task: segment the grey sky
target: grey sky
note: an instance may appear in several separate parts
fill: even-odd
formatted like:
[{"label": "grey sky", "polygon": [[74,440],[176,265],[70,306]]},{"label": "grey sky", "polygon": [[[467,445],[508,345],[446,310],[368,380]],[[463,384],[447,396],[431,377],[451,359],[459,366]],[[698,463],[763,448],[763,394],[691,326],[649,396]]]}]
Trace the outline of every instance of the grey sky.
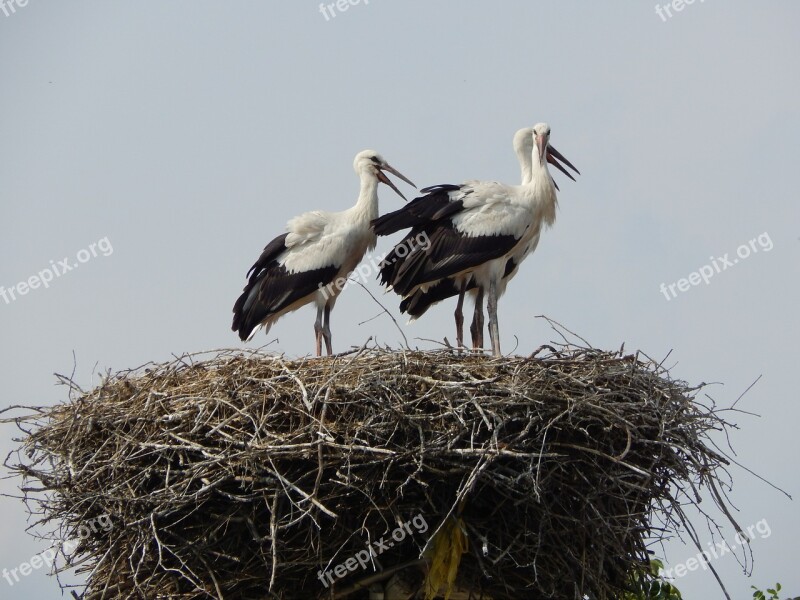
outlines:
[{"label": "grey sky", "polygon": [[[798,485],[797,320],[799,241],[796,174],[800,133],[798,3],[699,0],[663,21],[652,3],[508,2],[369,0],[325,20],[317,2],[122,2],[33,0],[0,19],[0,256],[0,283],[6,290],[65,257],[86,259],[89,246],[106,237],[113,252],[88,258],[79,267],[8,303],[0,296],[0,376],[5,383],[2,404],[51,404],[66,398],[51,374],[72,372],[75,352],[77,380],[90,387],[101,371],[123,369],[188,351],[241,346],[230,328],[231,308],[257,255],[293,215],[312,209],[339,210],[352,206],[359,190],[351,159],[360,150],[373,147],[420,186],[479,178],[517,182],[520,176],[510,141],[517,128],[549,121],[554,145],[584,173],[575,184],[556,174],[561,189],[558,219],[499,303],[502,350],[527,353],[555,337],[538,314],[548,315],[602,348],[640,349],[675,365],[673,375],[691,382],[721,382],[708,392],[725,407],[759,376],[763,377],[737,407],[763,416],[730,415],[742,428],[731,437],[740,461],[796,496]],[[789,594],[800,594],[800,575],[794,563],[800,515],[794,502],[735,467],[733,497],[744,527],[766,519],[771,535],[754,541],[755,575],[747,580],[730,554],[713,561],[736,598],[750,597],[749,586],[782,582]],[[334,350],[361,344],[370,336],[396,347],[401,337],[387,316],[358,325],[380,311],[363,290],[353,285],[343,293],[332,316]],[[15,568],[45,547],[24,534],[26,513],[20,502],[0,498],[0,568]],[[295,356],[313,352],[313,310],[305,307],[251,342]],[[668,301],[658,286],[675,282],[766,232],[771,244]],[[452,303],[445,303],[405,330],[406,336],[453,340]],[[0,598],[53,598],[57,584],[40,569],[11,587],[0,578]],[[687,599],[720,597],[710,573],[697,570],[676,581]],[[675,543],[667,545],[667,563],[681,564],[697,550]],[[381,187],[381,211],[400,207],[401,200]],[[14,429],[0,427],[0,451],[9,452]],[[403,325],[395,296],[379,296]],[[1,481],[0,491],[14,492],[16,481]]]}]

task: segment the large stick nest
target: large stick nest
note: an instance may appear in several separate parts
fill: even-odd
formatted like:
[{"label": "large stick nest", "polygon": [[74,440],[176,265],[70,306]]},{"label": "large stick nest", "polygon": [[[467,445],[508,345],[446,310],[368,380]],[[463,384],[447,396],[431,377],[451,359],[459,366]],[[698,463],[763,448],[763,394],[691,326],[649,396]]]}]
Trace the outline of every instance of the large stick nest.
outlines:
[{"label": "large stick nest", "polygon": [[[25,498],[39,525],[59,524],[59,537],[74,536],[81,526],[105,517],[113,526],[92,529],[59,567],[89,574],[83,598],[258,599],[368,598],[367,586],[402,576],[409,598],[417,598],[435,532],[459,518],[469,545],[459,564],[457,584],[464,598],[617,598],[632,570],[648,561],[648,545],[679,529],[685,503],[694,501],[704,485],[716,490],[726,461],[709,440],[710,430],[725,430],[726,423],[696,400],[698,388],[672,379],[663,367],[644,357],[565,346],[540,348],[539,356],[496,359],[452,353],[365,349],[329,359],[290,360],[263,354],[228,351],[192,356],[111,375],[89,393],[74,390],[69,401],[17,421],[26,434],[12,468],[24,477]],[[346,562],[370,545],[373,550],[365,567]]]}]

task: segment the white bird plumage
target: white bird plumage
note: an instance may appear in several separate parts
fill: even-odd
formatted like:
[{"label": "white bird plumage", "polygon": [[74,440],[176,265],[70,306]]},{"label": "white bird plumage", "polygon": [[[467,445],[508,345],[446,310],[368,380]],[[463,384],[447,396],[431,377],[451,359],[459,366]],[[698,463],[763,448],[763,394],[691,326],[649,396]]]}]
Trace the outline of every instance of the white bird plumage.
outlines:
[{"label": "white bird plumage", "polygon": [[459,295],[456,311],[457,341],[461,345],[463,293],[470,288],[475,288],[475,314],[472,330],[474,347],[483,347],[483,295],[488,297],[489,327],[493,354],[500,355],[497,301],[521,260],[536,247],[541,230],[554,222],[557,203],[556,187],[547,167],[548,161],[572,178],[556,158],[575,169],[561,154],[549,145],[550,127],[542,122],[531,128],[518,131],[514,139],[515,151],[519,159],[523,181],[521,185],[508,185],[491,181],[469,181],[459,185],[436,186],[422,190],[426,195],[416,199],[401,209],[377,219],[374,224],[376,232],[381,235],[412,227],[407,238],[425,232],[431,242],[427,248],[414,250],[405,257],[389,255],[387,264],[381,271],[381,280],[405,298],[400,308],[418,316],[434,303],[447,297]]},{"label": "white bird plumage", "polygon": [[[432,285],[424,285],[411,294],[406,296],[401,303],[401,311],[410,313],[409,323],[414,321],[426,312],[428,308],[449,297],[459,296],[454,314],[456,326],[456,342],[459,347],[463,345],[463,305],[465,292],[469,291],[476,308],[470,329],[472,334],[473,348],[482,347],[483,319],[482,307],[477,311],[479,289],[473,284],[469,288],[473,276],[467,275],[439,281]],[[517,130],[513,138],[513,148],[519,162],[522,185],[529,183],[532,177],[532,154],[534,147],[532,126]],[[518,264],[535,246],[538,241],[538,236],[535,241],[530,242],[526,248],[512,256],[509,260],[515,261],[510,272],[502,279],[498,289],[498,297],[502,296],[509,280],[518,272]]]},{"label": "white bird plumage", "polygon": [[316,355],[320,356],[323,339],[328,355],[332,354],[330,314],[348,276],[361,261],[366,251],[375,247],[376,237],[369,223],[378,216],[378,183],[385,183],[402,197],[404,197],[383,171],[390,172],[413,186],[412,182],[387,163],[383,157],[373,150],[364,150],[356,155],[353,166],[361,182],[360,194],[354,206],[342,212],[310,211],[295,217],[287,223],[286,232],[269,243],[248,273],[248,282],[234,306],[233,330],[237,332],[242,340],[249,340],[262,326],[266,333],[279,318],[313,301],[318,311],[315,323]]}]

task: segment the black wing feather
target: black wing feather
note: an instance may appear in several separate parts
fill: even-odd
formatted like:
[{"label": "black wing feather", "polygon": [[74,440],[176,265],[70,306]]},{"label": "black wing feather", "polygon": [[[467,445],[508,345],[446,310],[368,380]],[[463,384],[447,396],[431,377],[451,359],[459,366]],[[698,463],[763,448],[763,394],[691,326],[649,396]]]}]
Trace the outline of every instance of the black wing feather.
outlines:
[{"label": "black wing feather", "polygon": [[[396,244],[385,256],[380,265],[379,277],[382,284],[389,287],[396,276],[397,270],[401,267],[403,262],[407,256],[408,250],[421,245],[417,242],[423,234],[427,235],[426,227],[419,226],[410,230],[401,241]],[[399,251],[403,248],[403,252]]]},{"label": "black wing feather", "polygon": [[425,229],[430,241],[428,246],[415,248],[403,259],[391,265],[391,278],[389,282],[398,294],[406,295],[416,286],[439,279],[450,277],[504,255],[511,251],[518,242],[518,238],[512,235],[465,236],[456,230],[450,221],[439,223],[432,231]]},{"label": "black wing feather", "polygon": [[261,255],[247,273],[246,277],[252,281],[256,277],[260,274],[261,270],[275,260],[281,253],[287,249],[285,242],[288,233],[284,233],[271,241],[263,250]]},{"label": "black wing feather", "polygon": [[[401,312],[406,313],[416,318],[425,313],[429,307],[438,302],[458,295],[461,289],[451,277],[440,281],[426,291],[418,290],[406,297],[401,301],[400,308]],[[476,286],[471,279],[466,289],[470,289]]]},{"label": "black wing feather", "polygon": [[261,272],[248,282],[233,308],[234,315],[231,329],[237,331],[241,340],[246,340],[257,326],[270,315],[275,314],[333,281],[339,271],[338,266],[329,266],[311,271],[292,273],[276,262],[262,268]]},{"label": "black wing feather", "polygon": [[[401,301],[400,308],[401,312],[406,313],[416,318],[420,317],[423,314],[433,305],[446,299],[457,296],[460,292],[460,287],[453,278],[448,278],[440,281],[426,290],[427,291],[418,290],[406,297]],[[504,279],[510,275],[518,266],[514,258],[509,258],[506,265],[503,277]],[[474,279],[470,278],[464,290],[466,292],[476,288],[477,284]]]},{"label": "black wing feather", "polygon": [[311,271],[292,273],[276,261],[286,249],[285,241],[288,234],[284,233],[273,240],[266,246],[257,260],[247,273],[248,281],[233,308],[232,330],[238,332],[240,339],[246,340],[254,329],[266,318],[282,310],[315,291],[321,286],[327,286],[336,276],[340,268],[332,265]]},{"label": "black wing feather", "polygon": [[460,185],[445,184],[426,188],[421,191],[426,195],[416,198],[398,210],[388,213],[370,222],[376,235],[388,235],[407,228],[420,226],[446,218],[462,210],[464,201],[450,199],[450,192],[461,189]]}]

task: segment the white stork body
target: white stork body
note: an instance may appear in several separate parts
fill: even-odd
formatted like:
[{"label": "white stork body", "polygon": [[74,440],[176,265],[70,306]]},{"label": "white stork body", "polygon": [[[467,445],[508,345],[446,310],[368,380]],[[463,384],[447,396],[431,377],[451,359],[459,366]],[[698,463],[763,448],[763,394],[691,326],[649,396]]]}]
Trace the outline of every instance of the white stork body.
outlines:
[{"label": "white stork body", "polygon": [[536,153],[530,164],[530,179],[526,182],[527,162],[521,158],[523,184],[518,186],[507,185],[496,182],[470,181],[458,186],[446,185],[423,189],[427,195],[416,199],[405,207],[376,220],[374,224],[376,232],[381,235],[406,227],[412,227],[409,237],[425,232],[430,240],[429,246],[423,249],[417,248],[402,259],[389,253],[387,264],[381,271],[381,280],[405,298],[401,307],[417,317],[438,300],[458,294],[459,302],[456,312],[457,334],[461,344],[460,331],[463,317],[459,320],[465,289],[476,287],[476,304],[472,330],[474,347],[482,347],[482,296],[488,295],[489,328],[494,356],[500,354],[497,301],[521,260],[536,246],[542,227],[554,223],[557,202],[555,185],[547,168],[548,161],[567,173],[554,159],[553,155],[567,162],[556,150],[548,148],[550,128],[545,124],[538,124],[530,131]]},{"label": "white stork body", "polygon": [[[454,315],[456,326],[456,340],[458,348],[463,346],[463,304],[465,294],[468,290],[476,306],[481,305],[481,310],[475,310],[471,327],[473,348],[482,348],[483,321],[482,298],[471,274],[440,281],[432,286],[426,284],[412,294],[406,296],[401,303],[401,311],[410,313],[409,323],[416,320],[431,306],[444,299],[457,295],[458,299]],[[516,131],[513,140],[513,148],[519,163],[521,174],[521,184],[526,186],[532,179],[533,127],[527,127]],[[505,291],[508,280],[516,274],[518,265],[524,256],[514,255],[508,262],[513,262],[512,270],[507,269],[507,274],[502,278],[498,291],[498,299]],[[538,241],[538,237],[528,244],[527,249],[533,248]],[[517,254],[528,254],[521,252]]]},{"label": "white stork body", "polygon": [[249,281],[235,304],[232,329],[237,332],[242,340],[249,340],[262,326],[267,333],[272,325],[284,315],[312,302],[317,307],[317,316],[315,324],[316,354],[321,356],[321,345],[324,338],[328,355],[332,354],[330,326],[330,313],[349,275],[361,261],[366,251],[375,247],[376,237],[369,224],[378,214],[378,183],[383,182],[402,195],[382,171],[389,171],[407,182],[412,183],[392,167],[377,152],[366,150],[357,155],[354,161],[354,168],[361,181],[361,189],[356,205],[342,212],[311,211],[295,217],[288,222],[286,232],[269,243],[248,273]]}]

